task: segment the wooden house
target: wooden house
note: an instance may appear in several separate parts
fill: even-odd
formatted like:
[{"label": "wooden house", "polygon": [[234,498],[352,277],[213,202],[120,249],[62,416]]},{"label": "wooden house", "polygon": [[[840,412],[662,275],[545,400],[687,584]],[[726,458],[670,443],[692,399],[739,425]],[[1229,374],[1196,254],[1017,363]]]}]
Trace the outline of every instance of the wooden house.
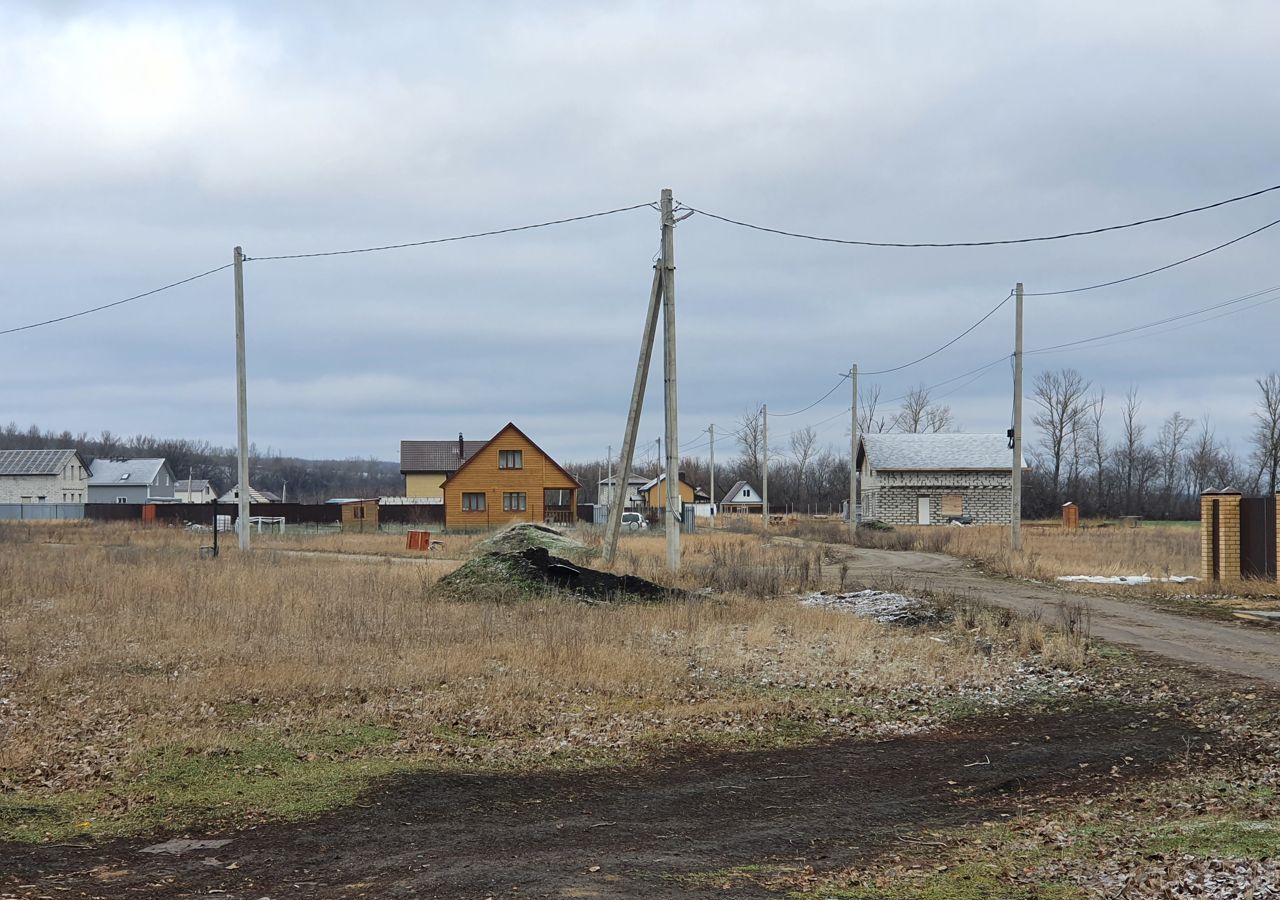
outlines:
[{"label": "wooden house", "polygon": [[[664,509],[667,501],[665,478],[665,473],[644,484],[640,489],[640,495],[643,500],[643,505],[650,509]],[[692,484],[688,484],[682,472],[679,478],[678,490],[681,504],[694,503],[697,492]]]},{"label": "wooden house", "polygon": [[442,483],[446,526],[450,528],[487,528],[519,521],[566,525],[574,523],[579,483],[514,424],[509,423],[467,458]]}]

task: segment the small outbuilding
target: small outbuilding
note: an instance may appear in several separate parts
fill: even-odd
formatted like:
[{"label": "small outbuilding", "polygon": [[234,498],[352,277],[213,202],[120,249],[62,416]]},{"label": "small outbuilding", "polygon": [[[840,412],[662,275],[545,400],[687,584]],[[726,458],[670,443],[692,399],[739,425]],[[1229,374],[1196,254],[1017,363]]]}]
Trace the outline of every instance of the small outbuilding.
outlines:
[{"label": "small outbuilding", "polygon": [[379,530],[379,502],[377,498],[370,499],[357,499],[345,500],[341,502],[341,523],[343,531],[363,532]]},{"label": "small outbuilding", "polygon": [[858,455],[861,515],[864,520],[877,520],[891,525],[944,524],[955,521],[977,524],[1010,524],[1012,497],[1012,454],[1006,434],[974,434],[952,433],[909,434],[871,433],[860,436]]}]

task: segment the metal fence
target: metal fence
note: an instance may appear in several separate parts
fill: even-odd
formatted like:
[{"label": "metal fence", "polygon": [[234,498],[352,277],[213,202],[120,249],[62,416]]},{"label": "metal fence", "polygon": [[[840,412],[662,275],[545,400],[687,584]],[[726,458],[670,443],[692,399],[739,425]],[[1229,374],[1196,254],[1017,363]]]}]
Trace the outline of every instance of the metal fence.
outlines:
[{"label": "metal fence", "polygon": [[85,504],[67,504],[59,503],[19,504],[0,504],[0,520],[46,521],[53,520],[78,520],[85,518]]}]

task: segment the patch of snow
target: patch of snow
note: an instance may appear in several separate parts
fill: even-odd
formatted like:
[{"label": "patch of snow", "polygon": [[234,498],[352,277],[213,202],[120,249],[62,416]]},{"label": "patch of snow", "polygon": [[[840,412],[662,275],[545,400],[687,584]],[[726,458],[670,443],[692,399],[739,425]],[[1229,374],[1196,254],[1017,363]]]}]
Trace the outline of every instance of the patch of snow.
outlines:
[{"label": "patch of snow", "polygon": [[1198,582],[1199,578],[1195,576],[1175,576],[1155,578],[1145,575],[1110,576],[1096,575],[1083,575],[1059,576],[1056,580],[1060,582],[1099,584],[1134,584],[1173,583],[1180,584]]}]

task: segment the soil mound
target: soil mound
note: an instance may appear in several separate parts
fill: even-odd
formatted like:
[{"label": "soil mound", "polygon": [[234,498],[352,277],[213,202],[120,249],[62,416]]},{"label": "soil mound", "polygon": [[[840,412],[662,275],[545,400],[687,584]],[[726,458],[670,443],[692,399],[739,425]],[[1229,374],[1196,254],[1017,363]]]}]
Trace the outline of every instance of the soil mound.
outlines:
[{"label": "soil mound", "polygon": [[532,523],[516,523],[501,530],[477,544],[476,548],[479,553],[518,553],[527,549],[538,548],[572,559],[585,559],[596,555],[596,550],[569,537],[556,529]]},{"label": "soil mound", "polygon": [[461,600],[518,600],[555,591],[571,594],[589,602],[640,602],[672,599],[682,593],[639,577],[601,572],[552,555],[543,547],[532,547],[516,552],[489,552],[476,557],[440,580],[437,587],[450,597]]}]

